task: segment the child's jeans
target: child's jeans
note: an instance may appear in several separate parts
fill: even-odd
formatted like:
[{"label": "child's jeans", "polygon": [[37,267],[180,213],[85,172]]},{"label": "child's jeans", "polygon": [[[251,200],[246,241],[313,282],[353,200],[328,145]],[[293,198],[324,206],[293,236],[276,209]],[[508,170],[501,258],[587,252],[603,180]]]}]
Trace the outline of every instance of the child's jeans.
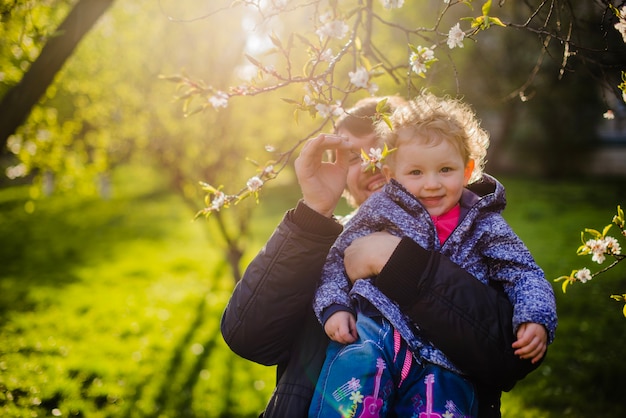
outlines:
[{"label": "child's jeans", "polygon": [[388,321],[381,317],[371,318],[361,314],[357,318],[357,330],[359,338],[355,343],[344,345],[334,342],[330,343],[309,411],[309,417],[389,417],[446,418],[475,417],[477,412],[477,403],[473,385],[462,376],[430,363],[417,363],[405,343],[394,330]]}]

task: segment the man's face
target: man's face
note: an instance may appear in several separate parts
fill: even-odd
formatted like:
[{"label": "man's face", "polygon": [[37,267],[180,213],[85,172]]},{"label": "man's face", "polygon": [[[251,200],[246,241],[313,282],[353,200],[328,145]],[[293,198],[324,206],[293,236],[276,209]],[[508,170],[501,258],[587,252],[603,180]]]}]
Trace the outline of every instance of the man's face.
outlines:
[{"label": "man's face", "polygon": [[337,134],[347,137],[349,142],[356,148],[351,155],[346,182],[346,188],[354,200],[354,203],[358,206],[362,204],[371,194],[384,186],[386,180],[382,173],[377,169],[373,173],[371,169],[365,170],[361,165],[360,149],[362,149],[369,154],[369,149],[376,146],[376,134],[372,133],[366,136],[360,137],[355,136],[345,129],[340,129]]}]

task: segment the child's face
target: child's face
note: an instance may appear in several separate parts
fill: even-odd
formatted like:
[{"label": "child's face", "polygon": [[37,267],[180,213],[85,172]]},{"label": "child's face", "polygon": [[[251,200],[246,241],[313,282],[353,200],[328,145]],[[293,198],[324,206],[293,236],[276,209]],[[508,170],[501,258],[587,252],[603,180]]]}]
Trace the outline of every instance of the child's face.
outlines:
[{"label": "child's face", "polygon": [[393,164],[384,166],[383,171],[387,178],[393,178],[401,184],[420,201],[431,216],[439,216],[449,211],[459,202],[464,187],[467,183],[474,167],[473,159],[465,165],[461,154],[453,144],[447,140],[426,144],[418,139],[412,139],[407,141],[403,141],[395,152]]}]

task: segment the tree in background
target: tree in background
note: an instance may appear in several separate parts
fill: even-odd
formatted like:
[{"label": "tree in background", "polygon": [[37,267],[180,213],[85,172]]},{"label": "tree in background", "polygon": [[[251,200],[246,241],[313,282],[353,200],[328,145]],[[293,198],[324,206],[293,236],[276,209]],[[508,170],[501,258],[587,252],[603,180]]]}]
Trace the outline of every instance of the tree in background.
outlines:
[{"label": "tree in background", "polygon": [[[9,23],[4,31],[8,36],[4,38],[3,49],[11,49],[15,65],[27,70],[18,82],[4,95],[0,104],[0,113],[3,117],[0,121],[0,142],[5,145],[1,148],[4,153],[8,137],[23,123],[32,109],[51,83],[54,77],[74,51],[80,41],[100,17],[112,4],[114,0],[81,0],[76,3],[63,21],[53,33],[47,32],[52,28],[47,28],[47,13],[59,16],[69,7],[66,1],[52,1],[40,2],[39,6],[15,1],[3,2],[1,12],[4,20]],[[32,7],[39,12],[48,9],[40,21],[39,13],[21,14]],[[21,41],[19,46],[10,42],[16,35]],[[9,77],[19,76],[20,71],[9,71]],[[46,38],[44,45],[38,45],[37,37]],[[35,58],[32,63],[28,61]],[[16,18],[16,15],[24,19]]]},{"label": "tree in background", "polygon": [[[9,177],[17,180],[26,176],[34,181],[30,192],[33,200],[26,210],[33,210],[38,197],[47,192],[85,194],[106,193],[109,174],[115,166],[131,162],[154,165],[164,174],[171,189],[177,191],[195,212],[202,204],[202,190],[197,186],[200,179],[221,182],[244,182],[247,170],[256,167],[246,161],[246,157],[267,156],[263,139],[272,135],[277,146],[294,132],[288,112],[270,108],[261,100],[250,100],[241,112],[233,112],[233,107],[185,119],[185,110],[172,103],[172,87],[158,77],[185,68],[187,72],[225,86],[234,81],[247,40],[245,30],[228,32],[218,25],[207,25],[207,21],[187,23],[167,19],[170,15],[191,16],[200,11],[196,3],[180,4],[117,2],[97,23],[63,67],[22,126],[8,140],[8,149],[17,159],[3,158]],[[69,16],[70,5],[63,3],[15,3],[6,5],[6,19],[13,24],[2,26],[5,51],[0,57],[3,99],[16,89],[28,88],[28,84],[19,84],[21,75],[30,71],[30,63],[39,61],[37,53],[48,37],[54,38],[54,22],[63,19],[62,9]],[[239,210],[218,214],[206,225],[212,240],[223,247],[235,279],[239,277],[239,261],[247,239],[252,202],[242,202]],[[236,9],[227,19],[219,18],[232,29],[244,24],[245,9]],[[275,120],[275,124],[267,124],[265,119]],[[34,22],[31,27],[20,22]],[[126,179],[135,183],[143,179]]]},{"label": "tree in background", "polygon": [[[300,94],[286,99],[293,104],[296,112],[316,115],[322,125],[342,113],[344,105],[360,95],[400,91],[408,97],[424,87],[450,94],[462,95],[486,114],[504,113],[494,151],[501,152],[505,149],[526,164],[517,168],[551,177],[579,173],[583,154],[596,139],[597,124],[608,105],[607,94],[621,98],[625,86],[619,81],[623,74],[626,48],[622,39],[622,13],[612,3],[603,1],[580,3],[564,1],[514,3],[501,1],[496,7],[492,2],[450,1],[432,1],[415,13],[401,1],[370,1],[348,3],[328,2],[245,2],[249,7],[258,11],[259,21],[268,25],[287,16],[298,23],[295,29],[280,26],[266,37],[272,42],[271,56],[245,56],[260,74],[256,80],[224,91],[209,85],[200,87],[193,79],[182,77],[170,78],[187,88],[185,96],[186,104],[198,98],[201,104],[192,112],[199,112],[215,106],[227,106],[230,99],[241,96],[259,95],[296,85],[300,86]],[[244,188],[230,195],[217,187],[209,186],[205,214],[215,213],[224,205],[241,200],[252,192]],[[302,138],[283,154],[289,156],[306,138]],[[256,179],[254,193],[267,177]],[[459,52],[467,45],[468,53]],[[524,106],[531,100],[535,106]]]},{"label": "tree in background", "polygon": [[[4,138],[28,114],[35,97],[46,92],[17,132],[8,138],[7,147],[20,161],[6,170],[12,179],[33,174],[39,184],[86,193],[95,191],[93,178],[106,179],[111,166],[148,155],[168,173],[171,184],[193,207],[200,200],[194,182],[204,179],[205,207],[199,214],[213,214],[236,279],[250,208],[226,215],[219,209],[258,194],[265,182],[278,176],[300,144],[330,125],[348,104],[365,95],[397,93],[410,96],[422,88],[463,96],[487,116],[504,114],[497,126],[492,159],[497,162],[503,150],[522,157],[532,148],[537,172],[552,176],[576,171],[577,161],[594,135],[603,91],[622,95],[624,67],[623,12],[610,1],[574,2],[567,0],[524,2],[431,1],[414,8],[401,1],[278,1],[212,2],[208,4],[160,2],[156,5],[122,2],[105,15],[49,87],[44,88],[95,21],[111,6],[112,1],[90,0],[3,3],[2,14],[6,22],[2,79]],[[182,109],[165,104],[165,88],[156,81],[159,75],[169,75],[167,79],[178,82]],[[278,114],[291,107],[301,125],[295,127]],[[247,174],[244,169],[246,157],[256,160],[266,158]],[[235,192],[227,192],[220,184],[237,185]],[[263,148],[273,153],[269,160],[258,151]],[[566,148],[571,151],[568,159],[558,158]],[[260,137],[266,144],[250,143]]]}]

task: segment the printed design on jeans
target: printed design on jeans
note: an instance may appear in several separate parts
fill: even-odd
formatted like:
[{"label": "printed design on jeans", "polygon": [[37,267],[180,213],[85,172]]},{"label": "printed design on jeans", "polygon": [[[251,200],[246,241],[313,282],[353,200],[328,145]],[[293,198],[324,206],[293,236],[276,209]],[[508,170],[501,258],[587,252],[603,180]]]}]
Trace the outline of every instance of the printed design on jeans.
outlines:
[{"label": "printed design on jeans", "polygon": [[440,414],[432,412],[433,397],[432,392],[432,386],[435,381],[434,374],[431,373],[427,375],[424,381],[426,385],[426,412],[422,412],[419,414],[419,418],[442,418]]},{"label": "printed design on jeans", "polygon": [[374,394],[365,396],[361,392],[362,386],[360,380],[353,377],[334,391],[332,395],[336,402],[340,402],[347,398],[352,402],[348,405],[339,405],[338,409],[342,418],[354,418],[361,404],[364,408],[358,418],[379,418],[381,409],[383,406],[383,399],[378,397],[380,390],[382,375],[383,371],[386,367],[382,357],[376,360],[377,373],[375,379]]},{"label": "printed design on jeans", "polygon": [[425,378],[424,382],[426,386],[426,400],[425,404],[421,396],[417,395],[412,399],[413,404],[417,406],[417,410],[420,410],[425,407],[426,411],[424,412],[420,412],[419,415],[415,414],[412,418],[465,418],[466,416],[457,406],[452,400],[447,400],[445,404],[445,413],[441,414],[433,411],[434,395],[433,397],[432,388],[435,382],[435,378],[434,374],[428,374]]},{"label": "printed design on jeans", "polygon": [[379,357],[376,362],[377,372],[374,390],[374,394],[366,396],[364,400],[364,407],[362,412],[358,418],[379,418],[381,409],[383,405],[383,400],[380,398],[378,398],[379,389],[383,371],[386,367],[383,359]]},{"label": "printed design on jeans", "polygon": [[462,418],[466,417],[466,415],[462,413],[462,412],[456,405],[453,400],[447,400],[445,405],[446,411],[443,415],[442,413],[442,418]]},{"label": "printed design on jeans", "polygon": [[359,404],[363,402],[363,396],[360,391],[362,387],[359,379],[352,377],[350,380],[335,390],[332,395],[336,402],[340,402],[347,398],[352,402],[346,409],[342,404],[338,408],[342,418],[351,418],[355,416]]},{"label": "printed design on jeans", "polygon": [[360,383],[360,380],[353,377],[353,378],[335,390],[332,394],[333,398],[338,402],[342,401],[344,399],[348,396],[352,396],[352,394],[359,391],[362,387]]},{"label": "printed design on jeans", "polygon": [[339,405],[339,410],[342,418],[353,418],[355,415],[359,404],[363,402],[363,395],[358,391],[352,393],[350,397],[352,404],[345,410],[343,405]]}]

